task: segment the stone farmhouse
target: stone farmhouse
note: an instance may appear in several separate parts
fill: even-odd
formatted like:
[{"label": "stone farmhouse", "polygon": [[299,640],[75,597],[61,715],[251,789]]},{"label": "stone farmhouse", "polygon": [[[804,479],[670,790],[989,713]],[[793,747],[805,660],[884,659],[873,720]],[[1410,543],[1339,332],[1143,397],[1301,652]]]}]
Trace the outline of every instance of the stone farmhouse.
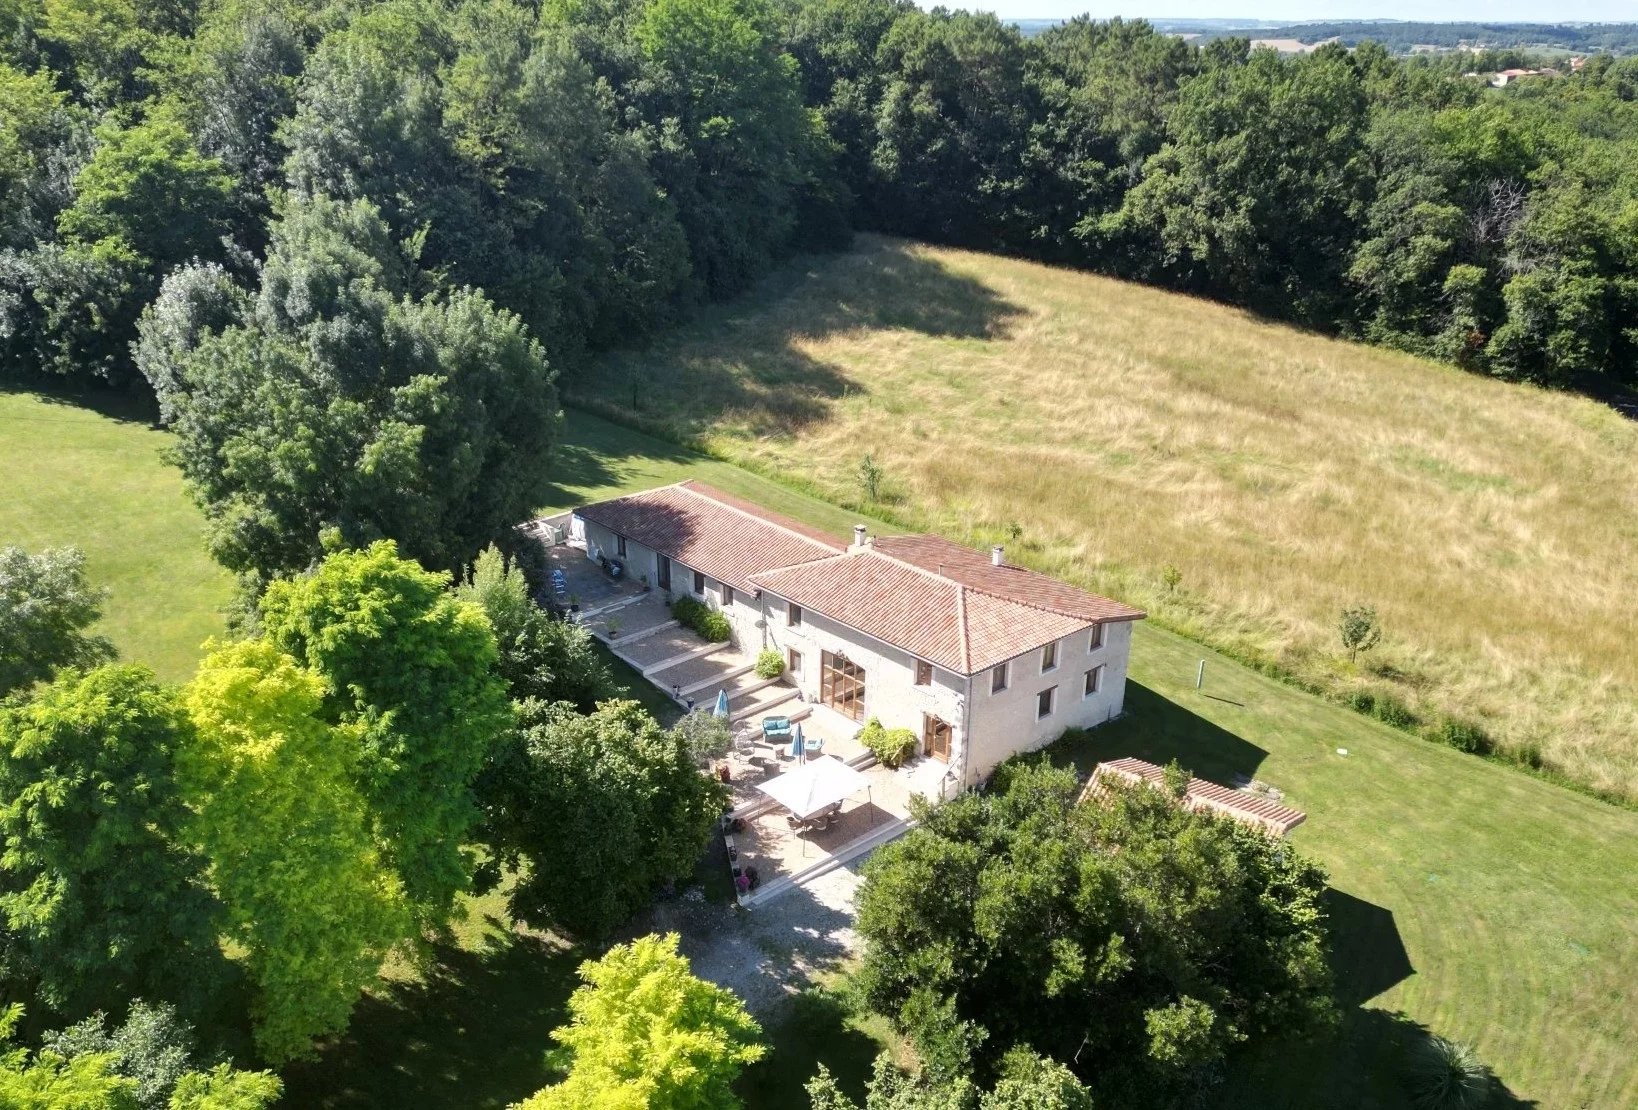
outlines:
[{"label": "stone farmhouse", "polygon": [[573,514],[571,528],[591,559],[619,560],[624,575],[672,596],[692,594],[728,617],[737,649],[752,654],[771,648],[782,654],[794,699],[823,706],[859,724],[874,717],[890,728],[910,728],[919,739],[919,753],[945,765],[938,793],[946,796],[981,782],[1011,755],[1043,747],[1069,727],[1091,728],[1121,714],[1133,626],[1145,613],[1006,562],[1001,546],[986,554],[932,535],[872,536],[858,525],[850,544],[695,481],[685,482],[584,506]]}]

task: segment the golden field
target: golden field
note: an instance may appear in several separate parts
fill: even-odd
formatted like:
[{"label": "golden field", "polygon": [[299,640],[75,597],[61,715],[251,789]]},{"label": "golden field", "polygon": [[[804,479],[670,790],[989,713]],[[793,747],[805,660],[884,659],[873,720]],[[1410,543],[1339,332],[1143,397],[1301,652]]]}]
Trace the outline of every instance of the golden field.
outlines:
[{"label": "golden field", "polygon": [[[1313,335],[1213,303],[1108,279],[999,257],[863,236],[848,254],[797,259],[744,299],[718,307],[648,351],[608,356],[566,385],[572,399],[635,419],[844,504],[864,505],[860,460],[869,453],[882,475],[875,512],[977,544],[1008,542],[1014,559],[1142,606],[1161,622],[1246,659],[1271,664],[1336,696],[1391,693],[1429,723],[1448,716],[1480,725],[1508,752],[1538,751],[1544,767],[1602,792],[1638,800],[1638,426],[1591,400],[1478,377],[1408,356]],[[1372,604],[1384,626],[1381,645],[1351,665],[1336,632],[1341,608]]]}]

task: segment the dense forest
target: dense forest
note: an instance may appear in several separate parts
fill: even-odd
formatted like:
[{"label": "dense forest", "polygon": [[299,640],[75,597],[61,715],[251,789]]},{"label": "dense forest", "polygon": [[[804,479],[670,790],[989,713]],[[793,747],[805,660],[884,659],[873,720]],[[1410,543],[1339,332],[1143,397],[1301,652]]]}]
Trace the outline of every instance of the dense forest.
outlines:
[{"label": "dense forest", "polygon": [[[1598,389],[1633,378],[1638,360],[1638,61],[1595,56],[1580,74],[1495,91],[1461,79],[1451,59],[1400,61],[1375,44],[1287,59],[1230,37],[1195,47],[1137,22],[1073,20],[1030,39],[989,16],[933,11],[887,0],[600,0],[534,6],[495,0],[320,3],[315,0],[0,0],[0,340],[8,373],[153,382],[168,416],[220,445],[254,380],[300,365],[344,393],[402,412],[417,359],[470,359],[453,337],[499,327],[514,381],[471,385],[475,394],[578,371],[591,349],[640,341],[704,300],[735,295],[784,253],[841,245],[851,226],[1024,255],[1221,298],[1276,318],[1421,353],[1499,376]],[[371,384],[323,368],[381,364]]]}]

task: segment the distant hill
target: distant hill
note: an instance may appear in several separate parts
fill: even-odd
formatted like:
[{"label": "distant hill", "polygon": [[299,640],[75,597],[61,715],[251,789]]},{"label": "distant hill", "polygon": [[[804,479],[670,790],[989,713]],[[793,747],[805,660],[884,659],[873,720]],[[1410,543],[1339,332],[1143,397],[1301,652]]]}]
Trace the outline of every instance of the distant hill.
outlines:
[{"label": "distant hill", "polygon": [[1365,41],[1377,41],[1395,53],[1410,53],[1415,47],[1511,49],[1529,48],[1559,50],[1576,53],[1606,52],[1616,54],[1638,53],[1638,23],[1566,24],[1453,22],[1343,21],[1272,25],[1264,21],[1225,21],[1228,26],[1198,27],[1199,21],[1156,20],[1156,28],[1176,33],[1193,33],[1205,38],[1236,36],[1263,39],[1296,39],[1309,44],[1334,38],[1351,47]]},{"label": "distant hill", "polygon": [[[1296,40],[1310,45],[1335,38],[1349,47],[1375,40],[1396,54],[1409,54],[1418,47],[1454,50],[1463,48],[1551,50],[1582,54],[1600,52],[1622,55],[1638,53],[1638,23],[1553,23],[1421,22],[1378,20],[1289,23],[1250,19],[1153,18],[1147,21],[1158,30],[1201,40],[1237,36],[1261,40]],[[1028,38],[1065,21],[1056,19],[1020,19],[1011,21]]]}]

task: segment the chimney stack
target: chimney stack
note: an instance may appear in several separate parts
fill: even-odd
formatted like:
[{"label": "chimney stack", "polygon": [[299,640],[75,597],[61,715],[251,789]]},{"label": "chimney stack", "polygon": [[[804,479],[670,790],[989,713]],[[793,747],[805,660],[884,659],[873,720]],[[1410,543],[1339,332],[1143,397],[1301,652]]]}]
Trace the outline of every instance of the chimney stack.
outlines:
[{"label": "chimney stack", "polygon": [[867,546],[867,527],[863,524],[856,524],[853,529],[853,549],[858,550],[862,549]]},{"label": "chimney stack", "polygon": [[991,557],[992,565],[999,567],[1005,565],[1004,556],[1004,545],[997,544],[991,547]]}]

